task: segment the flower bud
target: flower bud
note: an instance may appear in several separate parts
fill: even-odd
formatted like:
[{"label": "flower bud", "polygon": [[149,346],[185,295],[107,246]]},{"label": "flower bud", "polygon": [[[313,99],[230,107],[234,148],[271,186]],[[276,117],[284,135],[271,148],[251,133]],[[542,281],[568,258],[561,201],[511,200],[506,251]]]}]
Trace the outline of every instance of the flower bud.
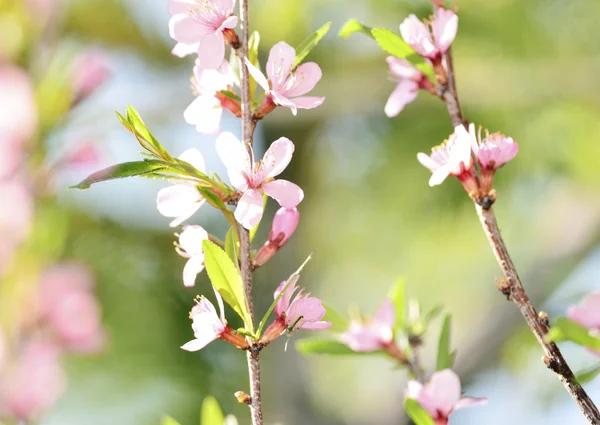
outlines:
[{"label": "flower bud", "polygon": [[282,247],[283,247],[294,232],[299,222],[300,214],[296,208],[291,209],[281,208],[275,214],[272,225],[272,229],[269,235],[269,239],[258,252],[254,260],[254,265],[259,266],[263,265]]}]

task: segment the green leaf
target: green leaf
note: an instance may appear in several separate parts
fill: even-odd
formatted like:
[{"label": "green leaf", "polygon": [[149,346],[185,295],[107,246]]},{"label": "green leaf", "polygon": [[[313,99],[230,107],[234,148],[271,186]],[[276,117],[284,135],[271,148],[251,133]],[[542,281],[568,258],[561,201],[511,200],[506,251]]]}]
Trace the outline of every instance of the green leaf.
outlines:
[{"label": "green leaf", "polygon": [[231,226],[226,235],[225,242],[225,251],[234,264],[238,267],[239,261],[238,250],[239,252],[239,243],[237,229],[234,228],[234,226]]},{"label": "green leaf", "polygon": [[440,335],[438,345],[438,351],[436,369],[437,371],[445,369],[452,368],[454,361],[455,356],[455,352],[451,352],[451,315],[447,314],[444,319]]},{"label": "green leaf", "polygon": [[407,60],[413,64],[418,69],[426,75],[430,77],[434,76],[432,66],[428,63],[419,55],[397,34],[384,28],[373,28],[371,33],[381,48],[390,55]]},{"label": "green leaf", "polygon": [[248,330],[253,331],[253,325],[245,295],[242,279],[239,271],[237,267],[223,250],[209,240],[203,240],[203,248],[205,256],[205,266],[211,282],[215,289],[220,293],[223,298],[243,320]]},{"label": "green leaf", "polygon": [[[260,226],[261,220],[258,224],[251,229],[250,228],[249,234],[249,238],[251,243],[252,243],[257,232]],[[263,194],[263,210],[265,209],[267,204],[268,198],[266,194]]]},{"label": "green leaf", "polygon": [[388,293],[388,297],[392,302],[394,306],[395,311],[396,321],[395,329],[398,330],[403,328],[405,324],[405,306],[406,302],[405,283],[405,278],[399,277],[390,289]]},{"label": "green leaf", "polygon": [[223,425],[224,421],[224,415],[220,406],[218,402],[215,397],[211,396],[206,396],[203,401],[201,411],[201,425]]},{"label": "green leaf", "polygon": [[342,342],[336,339],[318,337],[320,338],[310,338],[297,341],[296,348],[299,352],[306,354],[318,354],[341,355],[346,355],[361,354],[363,353],[358,353],[352,350]]},{"label": "green leaf", "polygon": [[164,416],[161,421],[161,425],[180,425],[179,422],[172,418],[168,416]]},{"label": "green leaf", "polygon": [[294,63],[293,68],[296,68],[302,61],[328,32],[331,26],[331,20],[315,32],[304,40],[296,49],[296,58]]},{"label": "green leaf", "polygon": [[108,167],[102,170],[96,172],[90,175],[78,184],[70,187],[73,189],[87,189],[93,184],[109,180],[137,176],[160,171],[168,168],[168,164],[158,160],[145,160],[143,161],[127,162]]},{"label": "green leaf", "polygon": [[561,317],[556,320],[546,336],[547,340],[556,342],[561,341],[571,341],[594,350],[600,350],[600,338],[597,337],[591,334],[589,329],[565,317]]},{"label": "green leaf", "polygon": [[364,25],[356,19],[350,19],[343,25],[338,34],[338,36],[344,39],[355,33],[360,32],[374,39],[372,32],[372,28]]},{"label": "green leaf", "polygon": [[220,210],[226,210],[227,208],[225,204],[221,198],[209,188],[196,186],[200,193],[209,204],[214,207]]},{"label": "green leaf", "polygon": [[[260,69],[259,59],[258,56],[258,52],[260,41],[260,36],[258,32],[254,31],[251,35],[248,42],[248,59],[256,68]],[[250,92],[250,98],[251,104],[254,100],[256,88],[256,82],[254,78],[250,78],[249,82]]]},{"label": "green leaf", "polygon": [[142,146],[147,150],[157,156],[167,161],[171,161],[173,159],[166,150],[150,132],[139,114],[130,104],[127,110],[126,118],[130,125],[130,128]]},{"label": "green leaf", "polygon": [[335,332],[342,332],[346,331],[349,327],[349,321],[343,316],[329,305],[329,304],[323,302],[323,306],[327,309],[325,315],[321,320],[332,323],[331,330]]},{"label": "green leaf", "polygon": [[580,384],[584,384],[591,381],[592,380],[597,376],[600,374],[600,364],[593,366],[584,370],[580,371],[576,374],[576,378],[577,380]]},{"label": "green leaf", "polygon": [[436,425],[433,419],[425,409],[414,399],[406,398],[404,401],[404,409],[408,415],[416,425]]},{"label": "green leaf", "polygon": [[[237,95],[227,90],[220,90],[220,93],[232,100],[239,102],[241,102],[241,98]],[[253,81],[252,78],[251,81]]]}]

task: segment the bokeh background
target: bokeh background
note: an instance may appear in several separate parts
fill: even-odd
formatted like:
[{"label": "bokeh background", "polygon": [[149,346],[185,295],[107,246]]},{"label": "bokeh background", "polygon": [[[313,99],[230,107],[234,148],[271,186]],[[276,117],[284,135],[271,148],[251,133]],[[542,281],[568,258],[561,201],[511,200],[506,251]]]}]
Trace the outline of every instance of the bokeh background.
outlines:
[{"label": "bokeh background", "polygon": [[[66,189],[97,168],[138,158],[139,145],[119,124],[113,112],[134,105],[156,136],[174,156],[192,146],[203,151],[209,170],[224,171],[214,150],[214,137],[201,136],[183,120],[183,111],[193,99],[189,81],[193,59],[177,59],[169,53],[175,42],[168,37],[166,1],[158,0],[0,0],[0,57],[27,70],[36,89],[39,119],[29,150],[28,172],[40,179],[40,169],[52,171],[36,204],[35,225],[17,265],[17,270],[39,270],[55,262],[76,261],[91,268],[109,342],[99,354],[63,358],[69,381],[66,392],[40,423],[47,425],[156,425],[166,413],[185,424],[198,424],[202,397],[212,393],[243,424],[249,423],[247,411],[232,398],[235,391],[248,389],[244,355],[218,341],[196,354],[178,348],[192,337],[188,313],[195,295],[211,291],[205,273],[194,288],[183,288],[181,273],[185,261],[173,251],[173,231],[155,209],[155,194],[166,183],[139,179],[105,183],[83,192]],[[441,142],[452,130],[443,104],[424,92],[395,119],[386,119],[382,109],[395,84],[389,80],[384,54],[373,41],[359,34],[342,41],[335,34],[349,17],[394,30],[411,11],[423,17],[430,13],[430,3],[423,0],[250,0],[251,27],[260,32],[263,62],[271,45],[281,40],[296,45],[326,21],[333,21],[332,31],[308,57],[322,66],[324,77],[312,93],[327,96],[322,107],[292,116],[289,110],[277,110],[258,126],[257,146],[286,135],[297,144],[293,162],[283,175],[305,189],[300,230],[276,258],[256,273],[257,311],[267,309],[274,290],[315,248],[316,253],[300,282],[342,312],[354,304],[367,313],[375,310],[398,275],[407,278],[409,294],[419,299],[426,310],[440,305],[454,317],[453,342],[458,351],[457,368],[469,395],[489,397],[489,405],[454,414],[452,424],[582,424],[586,423],[555,377],[539,362],[542,354],[514,306],[496,292],[493,278],[500,273],[470,203],[457,180],[429,189],[429,172],[416,162],[416,155]],[[511,136],[521,145],[518,157],[497,174],[497,216],[517,266],[536,305],[556,318],[591,289],[600,288],[600,44],[600,3],[594,0],[502,0],[495,1],[458,0],[460,23],[454,51],[458,88],[467,119]],[[264,406],[267,423],[303,424],[408,424],[402,413],[402,392],[407,377],[388,360],[377,357],[303,357],[294,351],[296,335],[288,342],[280,340],[263,353]],[[102,52],[110,76],[87,98],[71,108],[71,92],[59,89],[74,78],[71,69],[81,51]],[[205,207],[191,220],[222,236],[227,229],[225,221]],[[593,364],[595,358],[581,348],[565,345],[566,355],[577,370]],[[57,167],[57,160],[83,146],[91,147],[92,155],[72,166]],[[425,342],[423,361],[433,368],[438,322]],[[24,277],[5,264],[1,284],[6,288]],[[222,128],[239,134],[239,121],[227,115]],[[591,395],[600,402],[600,381],[587,384]],[[18,207],[0,198],[3,211]],[[5,310],[11,291],[0,292]],[[264,225],[256,239],[261,244],[268,230]],[[17,311],[27,311],[28,302],[19,302]]]}]

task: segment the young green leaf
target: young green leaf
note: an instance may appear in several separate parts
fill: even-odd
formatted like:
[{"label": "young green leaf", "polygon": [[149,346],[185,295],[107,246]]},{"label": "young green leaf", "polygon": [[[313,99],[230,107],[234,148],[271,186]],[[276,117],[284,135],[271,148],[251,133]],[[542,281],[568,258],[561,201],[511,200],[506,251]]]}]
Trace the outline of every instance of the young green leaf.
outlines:
[{"label": "young green leaf", "polygon": [[388,299],[392,301],[395,310],[396,320],[395,329],[399,330],[403,328],[405,324],[405,306],[406,302],[405,283],[405,278],[399,277],[390,289],[388,293]]},{"label": "young green leaf", "polygon": [[438,345],[438,351],[436,369],[437,371],[445,369],[452,368],[454,361],[455,356],[455,352],[451,351],[451,316],[449,314],[445,316],[440,334]]},{"label": "young green leaf", "polygon": [[168,416],[164,416],[161,421],[161,425],[180,425],[179,422],[172,418]]},{"label": "young green leaf", "polygon": [[223,425],[224,421],[224,415],[220,406],[218,402],[215,397],[211,396],[206,396],[203,401],[201,411],[201,425]]},{"label": "young green leaf", "polygon": [[397,34],[384,28],[373,28],[371,33],[381,48],[390,55],[407,60],[413,64],[418,69],[426,75],[430,77],[434,76],[432,66],[428,63],[419,55]]},{"label": "young green leaf", "polygon": [[331,330],[335,332],[342,332],[347,331],[350,325],[348,320],[328,304],[324,303],[323,304],[326,309],[325,315],[321,320],[332,323]]},{"label": "young green leaf", "polygon": [[296,68],[302,61],[328,32],[330,28],[332,23],[330,21],[317,30],[317,31],[305,39],[296,49],[296,58],[294,63],[293,68]]},{"label": "young green leaf", "polygon": [[404,401],[404,409],[408,415],[416,425],[436,425],[433,419],[425,409],[414,399],[406,398]]},{"label": "young green leaf", "polygon": [[306,354],[318,354],[341,355],[363,354],[362,353],[358,353],[352,350],[339,340],[331,338],[320,338],[310,338],[297,341],[296,348],[299,352]]},{"label": "young green leaf", "polygon": [[595,378],[600,374],[600,364],[599,364],[597,365],[596,365],[581,371],[576,374],[577,381],[581,384],[584,384],[591,381]]},{"label": "young green leaf", "polygon": [[235,228],[231,226],[226,235],[225,242],[225,251],[232,261],[237,267],[239,263],[239,255],[238,257],[239,245],[238,234]]},{"label": "young green leaf", "polygon": [[214,192],[210,188],[202,187],[196,187],[200,193],[209,204],[214,207],[220,210],[226,210],[227,208],[225,204],[221,198]]},{"label": "young green leaf", "polygon": [[214,287],[220,294],[223,298],[243,320],[248,330],[253,331],[253,326],[241,276],[237,267],[223,250],[209,240],[203,240],[203,248],[205,256],[205,266],[211,282]]},{"label": "young green leaf", "polygon": [[156,160],[145,160],[143,161],[127,162],[108,167],[102,170],[96,172],[90,175],[78,184],[70,187],[73,189],[87,189],[93,184],[109,180],[137,176],[160,171],[168,168],[168,164],[162,161]]},{"label": "young green leaf", "polygon": [[374,39],[372,32],[372,28],[366,26],[357,20],[355,19],[350,19],[344,24],[338,33],[338,36],[344,39],[355,33],[360,32]]},{"label": "young green leaf", "polygon": [[[173,159],[166,150],[150,132],[139,114],[130,104],[127,110],[126,117],[134,134],[138,139],[138,140],[143,147],[155,155],[167,161],[171,161]],[[140,138],[147,143],[143,143]]]},{"label": "young green leaf", "polygon": [[561,317],[556,320],[546,336],[546,339],[550,341],[571,341],[594,350],[600,350],[600,338],[597,337],[591,334],[589,329],[565,317]]},{"label": "young green leaf", "polygon": [[[251,35],[248,42],[248,59],[252,65],[259,69],[260,67],[258,55],[258,51],[260,42],[260,36],[258,32],[254,31]],[[249,81],[250,93],[250,99],[251,103],[254,102],[255,93],[256,89],[256,81],[251,77]]]}]

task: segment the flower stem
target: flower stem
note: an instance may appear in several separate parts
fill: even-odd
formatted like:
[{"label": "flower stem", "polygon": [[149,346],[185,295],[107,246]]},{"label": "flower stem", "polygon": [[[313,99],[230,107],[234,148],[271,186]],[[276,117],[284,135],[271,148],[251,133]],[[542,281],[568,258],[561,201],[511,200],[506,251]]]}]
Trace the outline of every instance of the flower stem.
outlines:
[{"label": "flower stem", "polygon": [[[249,23],[248,16],[248,0],[240,0],[240,13],[241,31],[240,44],[236,52],[240,61],[241,79],[242,140],[252,159],[252,151],[253,135],[256,124],[252,117],[249,74],[245,61],[248,56]],[[249,404],[253,425],[263,425],[260,378],[260,351],[253,346],[247,353],[247,357],[251,394]],[[241,273],[252,321],[254,321],[254,310],[252,288],[252,278],[251,247],[249,231],[239,225],[240,243]]]},{"label": "flower stem", "polygon": [[549,369],[553,370],[589,422],[594,425],[600,425],[600,412],[583,388],[578,382],[559,349],[555,343],[546,341],[545,337],[549,329],[546,317],[540,317],[536,311],[524,288],[502,238],[493,209],[485,209],[475,204],[483,228],[505,277],[506,281],[499,285],[502,292],[517,305],[531,330],[544,350],[543,362]]}]

